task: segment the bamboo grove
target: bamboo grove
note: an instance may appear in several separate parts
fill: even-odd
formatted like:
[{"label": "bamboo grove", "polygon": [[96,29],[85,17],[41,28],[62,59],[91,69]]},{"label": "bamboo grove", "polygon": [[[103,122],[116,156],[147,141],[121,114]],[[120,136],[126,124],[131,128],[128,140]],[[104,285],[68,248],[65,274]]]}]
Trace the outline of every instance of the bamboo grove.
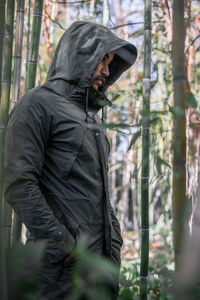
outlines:
[{"label": "bamboo grove", "polygon": [[[0,275],[1,279],[0,288],[4,299],[7,300],[6,279],[6,251],[17,244],[25,242],[25,228],[8,204],[4,203],[3,194],[4,176],[3,172],[5,131],[9,112],[24,92],[44,82],[57,43],[66,28],[75,20],[88,20],[108,26],[117,35],[137,45],[139,55],[135,67],[127,72],[107,93],[113,104],[106,112],[106,121],[105,125],[111,145],[109,174],[110,180],[110,196],[113,207],[119,219],[124,238],[122,257],[124,261],[135,261],[139,258],[138,277],[136,281],[132,280],[128,288],[142,299],[147,299],[152,292],[150,271],[154,261],[156,251],[160,252],[159,244],[167,258],[165,264],[175,263],[174,271],[181,272],[187,268],[183,258],[191,237],[196,245],[197,239],[192,234],[194,221],[198,217],[197,210],[199,201],[200,171],[200,102],[200,90],[199,86],[200,72],[200,40],[199,36],[200,24],[200,3],[193,0],[154,0],[114,0],[69,1],[41,0],[9,0],[0,2],[0,93],[1,97],[0,116],[0,252]],[[138,279],[138,289],[133,289]],[[193,259],[187,256],[187,260]]]}]

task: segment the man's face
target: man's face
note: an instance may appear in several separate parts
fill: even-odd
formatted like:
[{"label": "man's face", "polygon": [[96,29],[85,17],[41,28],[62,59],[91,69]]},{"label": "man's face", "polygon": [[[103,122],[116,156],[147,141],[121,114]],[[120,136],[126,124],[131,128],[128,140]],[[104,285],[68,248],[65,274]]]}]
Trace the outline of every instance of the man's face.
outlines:
[{"label": "man's face", "polygon": [[105,85],[106,81],[106,77],[108,77],[110,73],[109,72],[109,66],[112,61],[114,57],[114,52],[109,52],[111,53],[107,53],[102,60],[98,65],[96,69],[93,74],[91,82],[93,87],[97,90],[102,86]]}]

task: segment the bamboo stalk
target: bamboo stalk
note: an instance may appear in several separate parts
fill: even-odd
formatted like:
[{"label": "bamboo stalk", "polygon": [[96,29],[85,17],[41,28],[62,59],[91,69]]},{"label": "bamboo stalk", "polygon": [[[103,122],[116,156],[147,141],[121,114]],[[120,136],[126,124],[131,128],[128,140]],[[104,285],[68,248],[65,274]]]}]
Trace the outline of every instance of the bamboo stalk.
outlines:
[{"label": "bamboo stalk", "polygon": [[106,26],[108,25],[109,15],[109,11],[108,0],[104,0],[103,3],[103,25]]},{"label": "bamboo stalk", "polygon": [[[49,34],[50,48],[49,58],[51,62],[51,59],[52,61],[54,50],[53,52],[53,47],[54,33],[54,29],[55,25],[52,21],[50,24]],[[52,1],[51,15],[51,19],[54,20],[56,16],[56,0],[52,0],[53,2]]]},{"label": "bamboo stalk", "polygon": [[147,298],[148,270],[149,258],[149,156],[150,140],[149,136],[150,120],[150,92],[151,86],[150,82],[151,70],[151,17],[152,5],[151,0],[145,0],[144,28],[144,59],[143,92],[143,114],[142,127],[143,131],[142,136],[142,159],[141,182],[141,254],[140,277],[140,300],[146,300]]},{"label": "bamboo stalk", "polygon": [[14,215],[13,225],[12,236],[11,243],[13,244],[21,242],[22,228],[22,223],[18,216],[15,213]]},{"label": "bamboo stalk", "polygon": [[34,87],[35,86],[36,74],[38,58],[39,47],[40,37],[41,28],[42,16],[43,4],[43,0],[36,0],[35,2],[33,18],[32,32],[31,37],[31,45],[29,58],[28,65],[28,69],[26,81],[26,91]]},{"label": "bamboo stalk", "polygon": [[[25,5],[24,0],[18,0],[17,3],[17,8],[16,29],[15,50],[14,62],[13,89],[13,96],[12,94],[13,104],[15,104],[16,103],[20,95],[21,72],[22,55],[23,45],[23,39],[24,19],[24,7]],[[14,213],[13,227],[12,236],[12,243],[19,242],[21,239],[22,224],[18,216]]]},{"label": "bamboo stalk", "polygon": [[3,62],[3,54],[4,38],[5,22],[5,0],[1,0],[0,3],[0,104],[1,102],[2,85],[2,78]]},{"label": "bamboo stalk", "polygon": [[20,95],[20,91],[21,73],[22,51],[23,49],[23,38],[24,18],[24,0],[18,0],[17,3],[17,9],[16,28],[15,48],[14,62],[13,83],[13,93],[12,98],[15,104]]},{"label": "bamboo stalk", "polygon": [[[7,287],[6,273],[5,250],[5,208],[3,195],[4,185],[4,153],[5,135],[5,131],[7,120],[8,110],[9,104],[9,95],[6,99],[8,89],[4,89],[4,93],[2,95],[1,99],[2,99],[1,103],[0,112],[0,266],[1,264],[0,271],[0,287],[1,295],[2,299],[7,299]],[[11,47],[11,56],[9,60],[7,56],[4,62],[4,67],[2,68],[2,61],[4,41],[5,19],[5,1],[0,1],[0,33],[2,37],[1,39],[0,56],[0,89],[2,85],[2,69],[3,69],[4,73],[3,78],[5,80],[9,78],[9,70],[6,70],[5,63],[6,61],[8,64],[7,69],[11,65],[12,51]],[[13,19],[12,15],[14,11],[14,2],[7,1],[7,18],[8,26],[6,26],[7,33],[12,33],[12,19]],[[7,35],[6,42],[6,46],[5,44],[6,50],[5,52],[8,56],[10,47],[12,43],[11,44],[12,35],[11,37]],[[13,7],[9,5],[13,2]],[[7,102],[4,100],[8,100]]]},{"label": "bamboo stalk", "polygon": [[[2,93],[2,98],[0,110],[0,117],[2,121],[2,127],[4,132],[4,136],[6,128],[9,109],[10,99],[11,79],[12,59],[13,37],[14,12],[15,6],[15,1],[13,0],[8,0],[7,3],[6,24],[5,33],[5,40],[4,55],[3,70]],[[11,232],[12,216],[11,207],[7,204],[5,204],[5,211],[4,209],[5,217],[5,231],[6,247],[10,247],[11,236]],[[2,160],[4,157],[4,141],[1,146],[2,156]]]},{"label": "bamboo stalk", "polygon": [[[24,18],[24,7],[25,5],[24,0],[18,0],[17,3],[17,8],[16,29],[15,50],[14,60],[13,83],[13,96],[12,94],[13,105],[15,104],[20,96],[21,71],[22,56],[23,44],[23,40]],[[12,233],[11,243],[21,242],[21,239],[22,223],[17,215],[14,212],[14,215]]]},{"label": "bamboo stalk", "polygon": [[91,0],[90,3],[89,15],[90,19],[93,19],[94,18],[94,14],[95,0]]},{"label": "bamboo stalk", "polygon": [[30,45],[30,23],[31,7],[31,0],[28,0],[28,15],[27,30],[27,40],[26,55],[26,77],[27,79],[28,65],[28,60]]},{"label": "bamboo stalk", "polygon": [[179,257],[182,250],[182,243],[184,220],[184,213],[186,202],[186,122],[185,118],[186,98],[186,94],[185,90],[186,86],[185,58],[184,51],[185,40],[184,17],[184,0],[175,0],[173,8],[173,31],[172,54],[173,77],[174,91],[174,120],[173,143],[174,156],[173,163],[173,196],[172,194],[173,202],[173,236],[175,256],[175,266],[177,271]]}]

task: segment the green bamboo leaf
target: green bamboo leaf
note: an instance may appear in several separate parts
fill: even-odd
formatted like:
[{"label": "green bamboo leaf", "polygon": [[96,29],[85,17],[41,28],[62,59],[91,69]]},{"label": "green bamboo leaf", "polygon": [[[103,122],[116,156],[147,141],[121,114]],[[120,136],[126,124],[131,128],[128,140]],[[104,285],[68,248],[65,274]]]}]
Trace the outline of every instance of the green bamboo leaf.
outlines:
[{"label": "green bamboo leaf", "polygon": [[155,165],[157,172],[159,175],[159,176],[163,173],[162,170],[162,166],[164,165],[170,168],[171,168],[171,167],[166,160],[161,157],[157,151],[155,159]]},{"label": "green bamboo leaf", "polygon": [[131,140],[130,144],[128,148],[128,152],[130,150],[137,140],[141,135],[141,130],[140,130],[136,132],[133,136]]},{"label": "green bamboo leaf", "polygon": [[117,94],[114,96],[113,97],[111,100],[111,102],[113,102],[117,100],[120,96],[120,94]]},{"label": "green bamboo leaf", "polygon": [[151,119],[150,122],[151,125],[157,125],[158,123],[162,124],[162,121],[160,117],[155,117]]},{"label": "green bamboo leaf", "polygon": [[182,118],[185,114],[185,112],[181,107],[175,106],[169,106],[169,110],[173,115],[175,117],[181,117],[182,115]]},{"label": "green bamboo leaf", "polygon": [[188,107],[198,108],[197,107],[197,102],[194,95],[192,94],[191,94],[187,96],[186,99],[186,103]]},{"label": "green bamboo leaf", "polygon": [[150,114],[158,114],[162,115],[169,114],[169,112],[167,111],[160,111],[152,110],[151,109]]},{"label": "green bamboo leaf", "polygon": [[170,168],[171,168],[171,167],[167,161],[162,158],[158,155],[157,159],[158,159],[160,163]]},{"label": "green bamboo leaf", "polygon": [[174,106],[170,106],[169,104],[169,111],[173,114],[171,115],[175,115],[175,111]]},{"label": "green bamboo leaf", "polygon": [[114,130],[121,129],[126,129],[131,127],[131,125],[123,123],[107,123],[103,124],[99,124],[96,126],[106,129]]}]

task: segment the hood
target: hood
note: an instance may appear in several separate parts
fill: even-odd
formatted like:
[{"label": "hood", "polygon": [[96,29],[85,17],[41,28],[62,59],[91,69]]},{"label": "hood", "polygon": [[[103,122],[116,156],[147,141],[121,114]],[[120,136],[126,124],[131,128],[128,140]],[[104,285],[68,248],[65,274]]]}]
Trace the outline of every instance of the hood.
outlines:
[{"label": "hood", "polygon": [[110,66],[110,76],[106,78],[106,84],[104,87],[104,91],[118,79],[123,72],[133,65],[137,56],[137,50],[133,45],[119,38],[105,26],[83,21],[72,23],[63,35],[59,42],[55,52],[54,58],[48,72],[47,80],[62,79],[81,88],[91,87],[91,78],[97,66],[103,58],[106,53],[113,51],[115,52],[115,56]]}]

